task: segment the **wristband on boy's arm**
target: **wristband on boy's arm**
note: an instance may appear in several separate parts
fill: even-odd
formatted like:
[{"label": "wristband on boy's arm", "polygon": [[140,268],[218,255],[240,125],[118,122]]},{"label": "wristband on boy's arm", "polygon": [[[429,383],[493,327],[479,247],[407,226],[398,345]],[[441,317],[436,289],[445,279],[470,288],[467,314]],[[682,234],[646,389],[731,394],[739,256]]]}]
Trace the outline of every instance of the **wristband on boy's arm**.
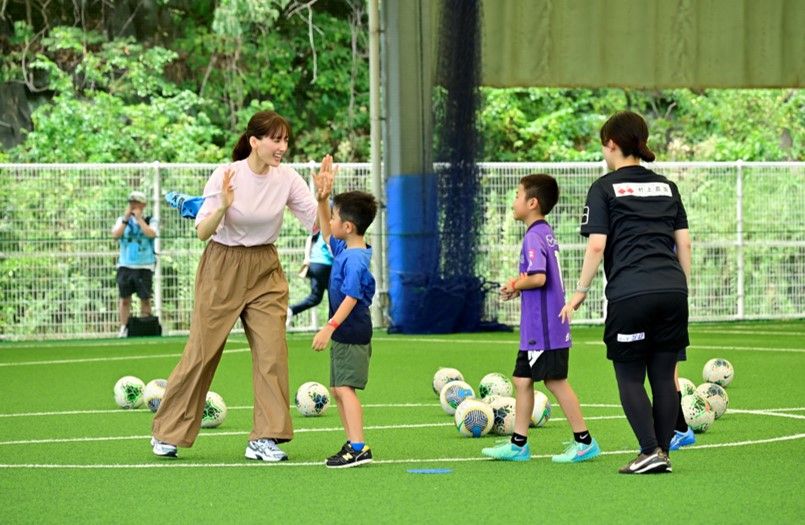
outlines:
[{"label": "wristband on boy's arm", "polygon": [[334,329],[339,329],[337,328],[341,325],[333,319],[330,319],[327,323],[327,325],[332,327]]}]

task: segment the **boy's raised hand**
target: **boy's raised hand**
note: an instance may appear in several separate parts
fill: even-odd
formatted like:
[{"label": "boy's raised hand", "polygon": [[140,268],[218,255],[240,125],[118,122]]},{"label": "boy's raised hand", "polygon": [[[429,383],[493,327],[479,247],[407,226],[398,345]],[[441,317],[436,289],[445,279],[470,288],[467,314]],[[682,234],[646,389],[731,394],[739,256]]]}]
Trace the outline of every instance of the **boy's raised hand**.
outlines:
[{"label": "boy's raised hand", "polygon": [[334,178],[337,171],[337,166],[335,169],[333,166],[332,156],[328,154],[322,160],[318,174],[313,174],[314,183],[316,190],[316,197],[317,201],[321,202],[328,199],[333,187]]}]

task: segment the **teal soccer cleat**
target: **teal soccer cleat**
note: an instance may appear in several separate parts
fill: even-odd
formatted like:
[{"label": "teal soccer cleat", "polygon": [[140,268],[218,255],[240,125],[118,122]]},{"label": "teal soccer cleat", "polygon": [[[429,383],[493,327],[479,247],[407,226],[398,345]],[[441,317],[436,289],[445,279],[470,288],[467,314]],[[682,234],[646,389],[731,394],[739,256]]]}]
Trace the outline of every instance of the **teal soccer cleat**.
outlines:
[{"label": "teal soccer cleat", "polygon": [[528,443],[521,447],[514,444],[509,441],[501,442],[497,446],[482,449],[482,455],[498,460],[509,461],[528,461],[531,457]]},{"label": "teal soccer cleat", "polygon": [[596,440],[593,438],[590,444],[588,445],[574,441],[568,443],[567,447],[563,453],[552,457],[552,461],[556,463],[575,463],[590,460],[600,455],[601,450]]}]

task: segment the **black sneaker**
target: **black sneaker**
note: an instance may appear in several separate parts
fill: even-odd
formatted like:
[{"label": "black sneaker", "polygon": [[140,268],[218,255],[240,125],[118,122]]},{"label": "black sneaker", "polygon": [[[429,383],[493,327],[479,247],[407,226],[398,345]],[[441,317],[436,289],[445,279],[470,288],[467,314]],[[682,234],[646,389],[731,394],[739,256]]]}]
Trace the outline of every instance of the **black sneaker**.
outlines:
[{"label": "black sneaker", "polygon": [[351,445],[349,441],[346,441],[339,451],[335,454],[327,458],[327,462],[334,460],[344,454],[352,451]]},{"label": "black sneaker", "polygon": [[369,447],[365,447],[359,452],[355,452],[350,445],[349,449],[343,450],[338,454],[327,459],[325,464],[329,468],[347,468],[354,467],[369,463],[372,461],[372,453]]},{"label": "black sneaker", "polygon": [[649,454],[639,454],[636,458],[626,465],[619,469],[619,473],[626,474],[646,474],[671,472],[671,465],[667,455],[659,449]]}]

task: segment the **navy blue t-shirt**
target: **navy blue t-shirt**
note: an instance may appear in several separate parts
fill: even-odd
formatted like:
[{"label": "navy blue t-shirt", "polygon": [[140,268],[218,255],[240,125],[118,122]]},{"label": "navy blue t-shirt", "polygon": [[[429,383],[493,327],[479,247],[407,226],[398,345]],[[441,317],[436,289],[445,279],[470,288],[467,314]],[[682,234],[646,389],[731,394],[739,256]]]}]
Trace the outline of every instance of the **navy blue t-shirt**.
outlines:
[{"label": "navy blue t-shirt", "polygon": [[333,261],[328,290],[329,308],[331,318],[347,296],[357,299],[357,304],[341,325],[333,332],[332,340],[346,344],[367,344],[371,342],[372,330],[371,317],[369,309],[375,292],[375,281],[370,271],[370,265],[372,250],[368,244],[366,248],[347,248],[346,242],[331,236],[329,242],[334,257]]}]

